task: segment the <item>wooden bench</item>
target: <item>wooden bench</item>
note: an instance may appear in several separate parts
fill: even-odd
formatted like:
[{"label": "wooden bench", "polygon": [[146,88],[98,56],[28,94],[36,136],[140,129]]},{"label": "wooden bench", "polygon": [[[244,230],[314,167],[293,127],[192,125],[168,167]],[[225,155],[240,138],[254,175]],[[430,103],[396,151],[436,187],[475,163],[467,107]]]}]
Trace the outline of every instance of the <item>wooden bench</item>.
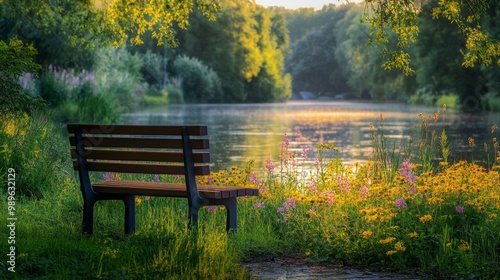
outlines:
[{"label": "wooden bench", "polygon": [[[79,173],[80,187],[84,198],[83,217],[83,233],[93,234],[93,211],[95,202],[102,200],[122,200],[125,205],[125,234],[135,232],[135,195],[187,198],[189,207],[188,212],[189,226],[197,226],[198,212],[202,206],[213,205],[224,205],[227,210],[226,228],[228,231],[237,229],[237,197],[250,196],[259,196],[258,189],[241,187],[197,185],[195,175],[210,175],[210,161],[208,131],[206,126],[122,125],[74,124],[67,124],[74,169]],[[185,184],[129,181],[113,181],[91,182],[89,172],[103,172],[184,175]]]}]

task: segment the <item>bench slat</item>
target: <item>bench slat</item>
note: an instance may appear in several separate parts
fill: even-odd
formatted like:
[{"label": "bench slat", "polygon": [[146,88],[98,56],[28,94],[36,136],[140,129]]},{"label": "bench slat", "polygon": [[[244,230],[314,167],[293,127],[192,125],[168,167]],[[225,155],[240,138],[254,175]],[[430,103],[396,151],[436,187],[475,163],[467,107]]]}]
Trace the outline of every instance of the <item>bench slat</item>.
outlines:
[{"label": "bench slat", "polygon": [[[181,152],[154,151],[138,150],[109,150],[87,149],[86,152],[86,158],[89,160],[115,160],[138,161],[149,161],[172,162],[183,162],[183,153]],[[193,159],[195,163],[210,163],[210,154],[207,152],[193,152]],[[76,149],[71,149],[71,155],[73,159],[77,159],[77,154]]]},{"label": "bench slat", "polygon": [[[145,182],[127,181],[105,181],[93,185],[93,190],[100,193],[123,194],[129,194],[149,196],[185,197],[187,197],[186,185],[181,184]],[[201,197],[205,198],[216,199],[247,196],[258,196],[258,191],[257,189],[226,186],[222,186],[200,185],[198,189]]]},{"label": "bench slat", "polygon": [[68,124],[67,127],[69,133],[74,133],[77,125],[80,127],[83,134],[117,134],[140,135],[180,135],[182,127],[186,127],[190,136],[203,136],[208,135],[208,130],[207,126],[199,125],[172,126],[154,125],[104,125],[82,124]]},{"label": "bench slat", "polygon": [[[158,164],[124,163],[106,162],[102,162],[88,161],[87,164],[88,171],[116,172],[123,173],[155,174],[160,174],[181,175],[185,174],[185,170],[183,165]],[[210,175],[210,170],[209,165],[202,165],[200,166],[195,166],[195,171],[196,175]],[[74,160],[73,164],[74,170],[78,170],[78,163]]]},{"label": "bench slat", "polygon": [[[119,148],[151,148],[174,149],[182,149],[182,139],[160,138],[153,138],[131,137],[99,137],[85,136],[81,138],[86,148],[87,147],[112,148],[112,147]],[[190,139],[192,149],[209,149],[209,139]],[[76,146],[76,140],[74,136],[70,136],[69,138],[71,146]]]}]

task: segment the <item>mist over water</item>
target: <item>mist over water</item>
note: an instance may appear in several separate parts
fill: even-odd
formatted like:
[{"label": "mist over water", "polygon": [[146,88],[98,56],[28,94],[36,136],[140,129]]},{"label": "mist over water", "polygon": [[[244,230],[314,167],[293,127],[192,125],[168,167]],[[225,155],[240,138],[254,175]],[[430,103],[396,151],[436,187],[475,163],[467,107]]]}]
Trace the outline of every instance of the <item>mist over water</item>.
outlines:
[{"label": "mist over water", "polygon": [[[290,141],[290,150],[296,152],[299,164],[313,165],[317,155],[315,147],[319,142],[334,143],[340,151],[326,154],[327,157],[338,157],[346,164],[362,163],[370,160],[373,154],[372,140],[373,134],[370,123],[387,138],[387,147],[398,149],[408,144],[410,140],[417,141],[422,121],[419,117],[420,112],[426,117],[440,111],[438,122],[429,121],[430,131],[435,130],[439,137],[444,126],[452,147],[452,160],[466,157],[470,152],[468,137],[474,138],[477,151],[482,151],[484,142],[491,144],[491,126],[495,124],[500,125],[500,113],[465,114],[448,110],[444,115],[441,107],[431,107],[411,106],[404,104],[378,104],[342,101],[316,102],[293,101],[288,103],[272,104],[200,104],[172,105],[148,109],[139,112],[123,115],[123,122],[127,124],[202,124],[208,126],[211,144],[211,157],[214,171],[234,165],[242,166],[253,159],[255,166],[263,166],[267,157],[279,162],[280,149],[285,133]],[[302,157],[304,146],[309,150],[307,158]]]}]

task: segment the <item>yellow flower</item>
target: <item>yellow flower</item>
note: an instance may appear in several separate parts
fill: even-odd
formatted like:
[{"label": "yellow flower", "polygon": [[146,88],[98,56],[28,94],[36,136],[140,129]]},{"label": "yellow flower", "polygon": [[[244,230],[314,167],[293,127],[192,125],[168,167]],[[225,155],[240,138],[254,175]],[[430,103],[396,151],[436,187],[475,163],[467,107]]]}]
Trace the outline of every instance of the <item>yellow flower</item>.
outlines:
[{"label": "yellow flower", "polygon": [[413,232],[409,234],[410,239],[411,238],[415,238],[419,237],[419,234],[417,232]]},{"label": "yellow flower", "polygon": [[420,219],[420,222],[425,223],[432,220],[432,216],[428,214],[425,215],[421,217],[420,217],[419,221]]},{"label": "yellow flower", "polygon": [[401,241],[400,241],[396,243],[394,247],[396,249],[394,250],[401,251],[406,251],[406,247],[405,247],[403,242]]},{"label": "yellow flower", "polygon": [[470,248],[468,242],[464,240],[460,240],[461,244],[459,245],[458,250],[461,251],[469,250]]},{"label": "yellow flower", "polygon": [[363,231],[362,236],[362,238],[368,239],[373,233],[373,232],[369,230],[367,231]]},{"label": "yellow flower", "polygon": [[139,197],[135,197],[135,201],[136,205],[140,205],[142,201]]},{"label": "yellow flower", "polygon": [[396,252],[398,251],[391,250],[389,251],[387,251],[386,254],[387,255],[389,256],[390,255],[398,253]]},{"label": "yellow flower", "polygon": [[444,201],[444,199],[440,197],[431,197],[427,199],[427,202],[430,204],[439,204]]},{"label": "yellow flower", "polygon": [[385,239],[379,241],[380,244],[386,244],[391,243],[397,239],[394,237],[389,237]]}]

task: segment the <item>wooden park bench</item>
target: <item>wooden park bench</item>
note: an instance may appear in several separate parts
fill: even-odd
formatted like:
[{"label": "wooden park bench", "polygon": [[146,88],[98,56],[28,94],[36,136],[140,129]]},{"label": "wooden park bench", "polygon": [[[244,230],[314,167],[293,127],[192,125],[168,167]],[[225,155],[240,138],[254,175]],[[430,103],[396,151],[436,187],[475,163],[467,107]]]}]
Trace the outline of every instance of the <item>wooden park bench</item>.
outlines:
[{"label": "wooden park bench", "polygon": [[[100,200],[122,200],[125,205],[125,234],[135,232],[135,196],[157,196],[187,198],[189,207],[188,212],[189,226],[197,226],[198,212],[202,206],[213,205],[224,205],[227,210],[226,228],[228,231],[237,229],[237,197],[252,196],[259,196],[258,189],[241,187],[197,185],[195,175],[210,175],[210,161],[208,131],[206,126],[121,125],[74,124],[68,124],[69,137],[74,170],[78,171],[84,202],[83,213],[83,232],[93,234],[93,214],[94,204]],[[184,175],[185,184],[153,182],[125,181],[112,181],[92,182],[89,172],[96,172]]]}]

